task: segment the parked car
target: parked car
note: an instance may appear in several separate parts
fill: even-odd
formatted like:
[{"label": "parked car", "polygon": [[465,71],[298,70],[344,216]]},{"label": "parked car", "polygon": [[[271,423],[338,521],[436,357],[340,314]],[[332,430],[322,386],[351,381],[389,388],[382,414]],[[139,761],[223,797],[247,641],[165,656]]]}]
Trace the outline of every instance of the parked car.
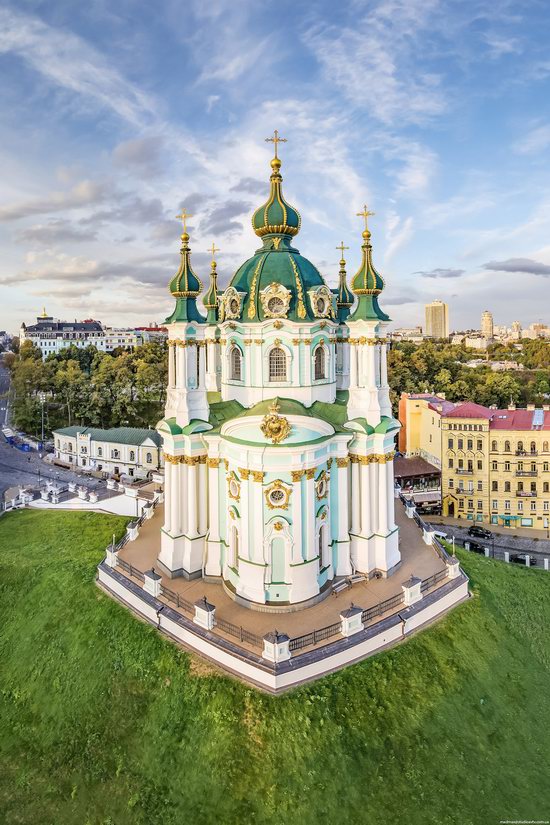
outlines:
[{"label": "parked car", "polygon": [[493,537],[492,533],[486,529],[482,527],[475,525],[471,525],[468,530],[468,535],[473,536],[479,538],[488,539],[492,539]]},{"label": "parked car", "polygon": [[522,553],[520,554],[514,554],[510,556],[510,562],[514,563],[519,564],[527,565],[527,559],[529,559],[530,566],[537,566],[537,561],[535,557],[531,555]]},{"label": "parked car", "polygon": [[485,554],[485,549],[482,545],[477,542],[473,541],[466,541],[465,544],[466,549],[468,549],[473,552],[481,554]]}]

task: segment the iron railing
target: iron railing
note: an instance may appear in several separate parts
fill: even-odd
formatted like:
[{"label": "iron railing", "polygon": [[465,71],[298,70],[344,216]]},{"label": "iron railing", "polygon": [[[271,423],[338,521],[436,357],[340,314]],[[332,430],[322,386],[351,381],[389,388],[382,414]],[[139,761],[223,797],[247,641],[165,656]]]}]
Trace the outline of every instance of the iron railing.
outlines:
[{"label": "iron railing", "polygon": [[420,587],[422,593],[429,589],[447,577],[448,573],[446,569],[444,569],[423,580],[421,583],[421,589]]},{"label": "iron railing", "polygon": [[263,648],[263,638],[248,631],[241,626],[236,625],[220,618],[216,617],[215,623],[215,627],[223,631],[229,635],[233,636],[241,641],[257,647]]},{"label": "iron railing", "polygon": [[180,594],[162,585],[161,584],[160,595],[172,602],[178,607],[189,613],[194,614],[194,605],[190,602],[182,598]]},{"label": "iron railing", "polygon": [[341,620],[328,626],[319,629],[315,629],[308,633],[290,640],[289,645],[289,649],[291,652],[302,649],[306,647],[313,646],[320,642],[339,634],[341,630]]},{"label": "iron railing", "polygon": [[362,615],[362,622],[366,623],[392,609],[401,605],[404,600],[404,594],[401,592],[367,609],[363,610]]},{"label": "iron railing", "polygon": [[118,566],[119,566],[132,577],[144,582],[145,578],[143,572],[136,568],[128,562],[123,559],[118,558],[117,562]]}]

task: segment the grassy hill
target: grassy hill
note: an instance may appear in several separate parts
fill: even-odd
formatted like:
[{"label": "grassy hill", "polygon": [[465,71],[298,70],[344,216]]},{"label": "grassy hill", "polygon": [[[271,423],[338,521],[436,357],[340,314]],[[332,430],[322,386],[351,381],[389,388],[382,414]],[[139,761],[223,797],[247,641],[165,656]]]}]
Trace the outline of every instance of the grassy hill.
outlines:
[{"label": "grassy hill", "polygon": [[550,819],[550,575],[464,554],[461,559],[472,580],[474,597],[438,624],[401,646],[281,698],[270,698],[221,675],[174,646],[94,587],[94,570],[113,531],[120,535],[126,520],[97,514],[23,511],[0,518],[0,822],[39,825],[214,825],[346,823],[482,824],[508,819]]}]

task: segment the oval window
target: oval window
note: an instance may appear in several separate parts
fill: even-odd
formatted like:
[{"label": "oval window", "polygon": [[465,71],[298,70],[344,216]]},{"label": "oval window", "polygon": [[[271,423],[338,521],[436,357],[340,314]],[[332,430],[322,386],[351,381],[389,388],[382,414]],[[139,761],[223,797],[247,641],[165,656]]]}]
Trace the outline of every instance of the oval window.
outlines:
[{"label": "oval window", "polygon": [[239,310],[239,302],[236,298],[232,298],[230,302],[229,309],[230,307],[230,312],[235,315],[238,314]]},{"label": "oval window", "polygon": [[273,504],[279,504],[284,501],[285,497],[284,490],[276,489],[270,492],[270,499]]},{"label": "oval window", "polygon": [[320,314],[324,314],[326,310],[326,300],[323,298],[318,298],[316,304],[318,313]]}]

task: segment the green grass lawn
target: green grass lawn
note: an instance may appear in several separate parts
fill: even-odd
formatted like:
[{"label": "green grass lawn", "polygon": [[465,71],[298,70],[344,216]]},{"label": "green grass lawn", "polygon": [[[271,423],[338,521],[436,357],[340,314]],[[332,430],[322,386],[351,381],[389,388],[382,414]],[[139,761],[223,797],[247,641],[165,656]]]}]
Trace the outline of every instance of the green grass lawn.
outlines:
[{"label": "green grass lawn", "polygon": [[94,584],[95,569],[113,532],[121,535],[126,519],[98,514],[22,511],[0,518],[0,822],[39,825],[143,825],[354,824],[498,823],[502,819],[550,819],[550,575],[463,553],[459,556],[472,580],[474,597],[433,627],[396,648],[280,698],[270,698],[217,673],[180,650],[102,593]]}]

